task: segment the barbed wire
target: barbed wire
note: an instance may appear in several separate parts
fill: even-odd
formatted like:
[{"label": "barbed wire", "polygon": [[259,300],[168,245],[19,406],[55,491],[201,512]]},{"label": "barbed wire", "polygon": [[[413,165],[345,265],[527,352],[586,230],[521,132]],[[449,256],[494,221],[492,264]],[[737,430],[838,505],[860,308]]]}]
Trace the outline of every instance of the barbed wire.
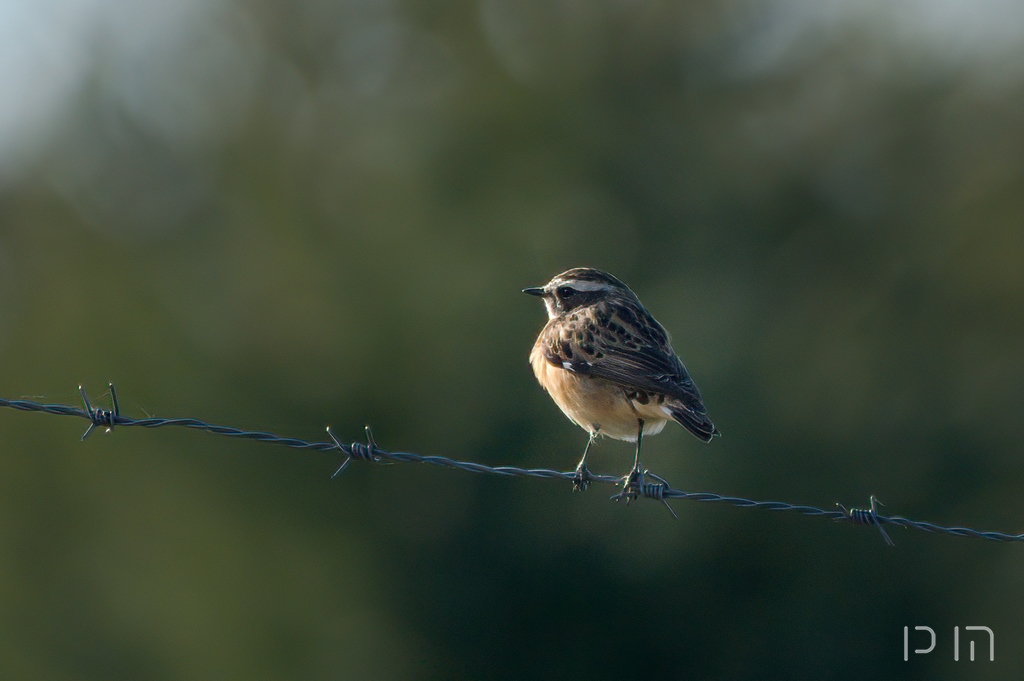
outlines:
[{"label": "barbed wire", "polygon": [[[80,439],[84,442],[98,427],[110,432],[117,426],[150,428],[179,427],[205,431],[224,436],[247,439],[299,449],[318,451],[339,451],[346,457],[331,477],[341,474],[352,461],[418,463],[490,475],[555,479],[573,481],[578,477],[576,472],[509,466],[494,466],[433,455],[429,456],[381,449],[375,442],[370,427],[366,427],[366,442],[341,443],[328,426],[329,441],[317,442],[281,436],[272,433],[211,424],[196,418],[166,418],[150,417],[137,419],[121,415],[116,390],[111,382],[109,389],[112,409],[93,407],[83,387],[78,386],[84,408],[58,404],[45,404],[23,399],[11,400],[0,398],[0,406],[17,410],[78,417],[90,422]],[[837,503],[837,509],[833,510],[775,501],[761,501],[706,492],[688,492],[673,488],[663,478],[645,470],[641,475],[626,483],[622,477],[590,473],[588,477],[589,482],[625,487],[622,491],[612,496],[612,500],[623,500],[627,503],[638,498],[649,498],[663,502],[672,514],[676,515],[667,501],[671,499],[724,504],[730,506],[829,518],[835,521],[876,527],[887,544],[894,545],[883,525],[890,525],[936,533],[1001,542],[1023,542],[1024,535],[978,530],[967,527],[947,526],[895,516],[886,516],[877,511],[878,500],[872,495],[869,508],[847,508]]]}]

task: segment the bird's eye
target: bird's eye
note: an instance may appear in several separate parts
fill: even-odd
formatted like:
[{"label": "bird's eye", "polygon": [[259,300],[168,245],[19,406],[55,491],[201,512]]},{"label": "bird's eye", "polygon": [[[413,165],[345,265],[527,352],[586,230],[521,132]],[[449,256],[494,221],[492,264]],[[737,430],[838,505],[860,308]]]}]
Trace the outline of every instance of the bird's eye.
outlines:
[{"label": "bird's eye", "polygon": [[571,297],[577,293],[577,291],[571,287],[567,286],[562,286],[557,289],[557,293],[560,298],[567,298]]}]

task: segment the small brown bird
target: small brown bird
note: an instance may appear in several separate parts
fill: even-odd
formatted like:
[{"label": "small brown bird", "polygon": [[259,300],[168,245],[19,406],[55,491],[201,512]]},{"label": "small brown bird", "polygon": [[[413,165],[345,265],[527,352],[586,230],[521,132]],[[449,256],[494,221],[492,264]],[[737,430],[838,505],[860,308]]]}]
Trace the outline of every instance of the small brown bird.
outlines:
[{"label": "small brown bird", "polygon": [[706,443],[720,433],[708,416],[700,392],[671,346],[668,333],[624,283],[604,271],[590,268],[574,268],[554,277],[545,286],[525,288],[522,292],[543,298],[549,319],[539,335],[529,358],[537,380],[568,418],[591,435],[577,468],[573,487],[583,491],[590,480],[585,457],[598,434],[637,443],[633,469],[624,479],[624,496],[636,497],[636,486],[642,479],[640,456],[642,436],[658,434],[669,420],[674,420]]}]

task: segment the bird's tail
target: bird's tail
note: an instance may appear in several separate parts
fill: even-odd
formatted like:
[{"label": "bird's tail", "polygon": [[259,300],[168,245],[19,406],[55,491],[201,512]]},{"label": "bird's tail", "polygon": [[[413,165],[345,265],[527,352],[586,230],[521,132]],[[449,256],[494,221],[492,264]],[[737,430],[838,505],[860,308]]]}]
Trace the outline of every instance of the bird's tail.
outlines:
[{"label": "bird's tail", "polygon": [[695,407],[686,404],[679,400],[675,400],[667,405],[674,420],[684,427],[699,439],[705,442],[709,442],[716,436],[721,436],[720,432],[708,416],[702,404]]}]

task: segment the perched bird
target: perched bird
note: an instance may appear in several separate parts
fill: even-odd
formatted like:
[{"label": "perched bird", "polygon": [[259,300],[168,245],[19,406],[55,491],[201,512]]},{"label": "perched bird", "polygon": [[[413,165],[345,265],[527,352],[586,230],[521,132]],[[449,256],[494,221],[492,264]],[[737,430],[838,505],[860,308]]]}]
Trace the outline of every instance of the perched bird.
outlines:
[{"label": "perched bird", "polygon": [[543,298],[549,319],[537,338],[529,359],[538,381],[568,418],[589,433],[588,442],[576,470],[573,487],[583,491],[590,480],[585,458],[598,434],[637,443],[633,469],[624,479],[624,494],[635,497],[635,486],[642,481],[640,455],[643,436],[658,434],[669,420],[676,421],[705,443],[720,433],[708,416],[699,390],[671,346],[668,333],[624,283],[606,272],[590,268],[575,268],[553,277],[545,286],[525,288],[522,292]]}]

